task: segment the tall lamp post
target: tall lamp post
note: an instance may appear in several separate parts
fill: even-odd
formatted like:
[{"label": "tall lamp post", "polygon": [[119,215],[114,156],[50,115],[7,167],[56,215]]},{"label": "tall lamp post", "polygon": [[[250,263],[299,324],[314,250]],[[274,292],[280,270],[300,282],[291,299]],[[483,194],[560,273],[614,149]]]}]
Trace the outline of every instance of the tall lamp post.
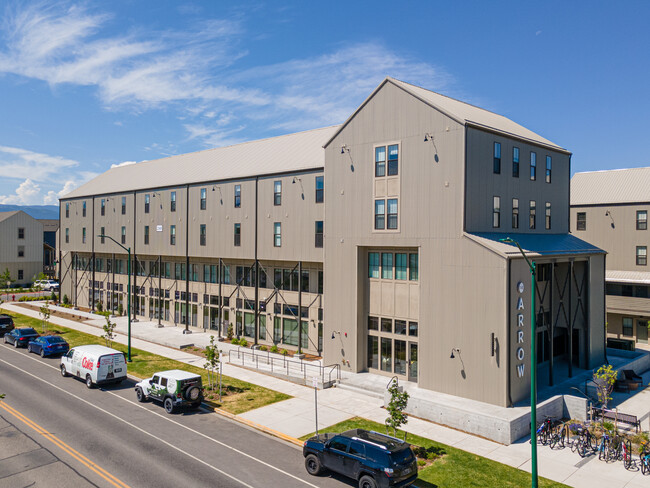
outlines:
[{"label": "tall lamp post", "polygon": [[128,253],[127,271],[128,279],[127,307],[128,327],[128,341],[127,358],[127,362],[132,362],[131,357],[131,313],[130,315],[131,307],[131,265],[130,267],[131,259],[131,249],[124,246],[108,235],[101,234],[96,237],[103,238],[107,238],[109,239],[122,248]]},{"label": "tall lamp post", "polygon": [[510,237],[499,239],[502,242],[516,245],[529,267],[531,275],[531,369],[531,395],[531,462],[532,488],[538,488],[537,451],[536,403],[537,397],[537,392],[536,379],[537,375],[536,360],[536,319],[535,315],[536,267],[535,261],[530,261],[521,247],[519,243]]}]

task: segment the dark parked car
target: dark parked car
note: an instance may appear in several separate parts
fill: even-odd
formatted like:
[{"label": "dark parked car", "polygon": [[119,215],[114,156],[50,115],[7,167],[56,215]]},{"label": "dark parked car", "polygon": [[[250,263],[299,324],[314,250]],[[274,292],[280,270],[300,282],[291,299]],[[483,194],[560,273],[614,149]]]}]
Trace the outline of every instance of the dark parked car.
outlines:
[{"label": "dark parked car", "polygon": [[37,353],[44,357],[50,355],[59,355],[66,354],[69,350],[69,344],[62,337],[54,335],[44,336],[38,337],[30,341],[29,342],[27,347],[29,352]]},{"label": "dark parked car", "polygon": [[303,448],[306,470],[313,475],[317,475],[326,470],[332,471],[357,480],[360,488],[393,487],[402,487],[410,485],[417,480],[418,472],[417,461],[408,443],[396,438],[372,431],[356,429],[337,434],[320,434],[305,441]]},{"label": "dark parked car", "polygon": [[14,325],[12,317],[9,316],[4,314],[0,314],[0,336],[4,336],[4,334],[9,332],[13,330],[14,329]]},{"label": "dark parked car", "polygon": [[4,335],[4,342],[13,344],[15,348],[21,346],[27,348],[28,342],[40,336],[33,328],[18,328]]}]

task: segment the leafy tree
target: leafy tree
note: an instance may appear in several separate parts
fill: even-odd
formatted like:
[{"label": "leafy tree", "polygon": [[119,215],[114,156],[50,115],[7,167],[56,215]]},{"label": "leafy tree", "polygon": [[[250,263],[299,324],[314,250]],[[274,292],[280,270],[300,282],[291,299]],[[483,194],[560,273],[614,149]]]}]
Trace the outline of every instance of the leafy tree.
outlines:
[{"label": "leafy tree", "polygon": [[103,327],[104,333],[101,337],[105,339],[108,347],[112,347],[112,342],[115,338],[115,331],[116,323],[111,322],[109,316],[105,316],[106,323]]},{"label": "leafy tree", "polygon": [[208,374],[208,388],[213,389],[216,384],[215,371],[219,369],[220,359],[220,353],[216,344],[215,346],[214,339],[215,339],[212,334],[210,337],[210,344],[205,348],[205,352],[206,362],[203,367],[207,370]]},{"label": "leafy tree", "polygon": [[610,395],[613,389],[618,373],[618,371],[613,369],[613,365],[602,365],[593,375],[594,384],[596,384],[598,399],[603,409],[607,408],[608,401],[612,399]]},{"label": "leafy tree", "polygon": [[41,306],[39,312],[40,317],[41,315],[42,323],[42,332],[45,333],[46,327],[46,326],[51,315],[51,311],[49,307],[49,303],[50,302],[46,301],[45,305]]},{"label": "leafy tree", "polygon": [[[386,420],[385,423],[387,430],[392,427],[393,431],[393,435],[396,435],[397,429],[408,422],[408,417],[404,412],[407,406],[409,397],[408,393],[400,389],[396,380],[393,380],[388,389],[391,396],[387,409],[389,416]],[[404,432],[404,437],[406,436],[406,432]]]},{"label": "leafy tree", "polygon": [[8,268],[6,268],[4,272],[0,274],[0,287],[6,287],[7,283],[11,283],[14,281]]}]

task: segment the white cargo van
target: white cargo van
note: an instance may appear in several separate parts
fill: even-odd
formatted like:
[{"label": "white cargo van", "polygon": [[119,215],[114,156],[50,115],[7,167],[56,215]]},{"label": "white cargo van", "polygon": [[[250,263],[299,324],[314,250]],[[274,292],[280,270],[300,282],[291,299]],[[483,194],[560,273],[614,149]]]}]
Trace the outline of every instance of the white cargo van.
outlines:
[{"label": "white cargo van", "polygon": [[124,355],[122,352],[100,345],[85,345],[72,348],[68,353],[61,357],[61,361],[60,365],[61,375],[65,377],[71,375],[84,379],[88,388],[92,388],[94,384],[118,383],[125,379],[127,374],[127,367]]}]

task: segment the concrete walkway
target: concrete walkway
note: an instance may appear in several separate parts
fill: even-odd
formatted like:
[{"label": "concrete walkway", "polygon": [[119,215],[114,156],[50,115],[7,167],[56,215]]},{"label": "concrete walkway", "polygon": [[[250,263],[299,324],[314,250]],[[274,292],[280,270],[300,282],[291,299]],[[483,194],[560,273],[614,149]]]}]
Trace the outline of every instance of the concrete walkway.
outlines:
[{"label": "concrete walkway", "polygon": [[[245,368],[225,363],[223,374],[290,395],[294,398],[235,416],[249,423],[253,422],[292,437],[300,437],[315,430],[314,389]],[[643,476],[639,470],[626,471],[621,462],[607,464],[592,456],[583,459],[569,449],[553,450],[545,446],[538,446],[538,465],[539,475],[574,487],[597,488],[637,488],[650,486],[650,477]],[[528,439],[506,446],[423,420],[411,417],[405,427],[406,431],[530,472],[530,446]],[[210,334],[200,329],[192,329],[193,334],[183,334],[183,327],[167,327],[159,328],[155,322],[140,321],[132,324],[132,347],[144,350],[200,367],[204,364],[201,357],[181,351],[179,347],[191,344],[201,347],[209,344]],[[318,426],[320,430],[351,417],[357,416],[383,423],[387,416],[382,400],[354,391],[337,388],[318,390]],[[53,315],[49,322],[99,336],[103,333],[101,327],[105,322],[104,317],[61,308],[64,312],[89,318],[82,323]],[[123,316],[111,320],[117,323],[117,342],[126,344],[127,321]],[[11,304],[3,304],[0,308],[38,318],[38,312]],[[648,402],[649,390],[631,397],[629,401]],[[219,347],[225,351],[237,346],[220,342]],[[650,376],[650,371],[644,375],[644,383],[648,383]],[[625,401],[619,408],[625,412]]]}]

